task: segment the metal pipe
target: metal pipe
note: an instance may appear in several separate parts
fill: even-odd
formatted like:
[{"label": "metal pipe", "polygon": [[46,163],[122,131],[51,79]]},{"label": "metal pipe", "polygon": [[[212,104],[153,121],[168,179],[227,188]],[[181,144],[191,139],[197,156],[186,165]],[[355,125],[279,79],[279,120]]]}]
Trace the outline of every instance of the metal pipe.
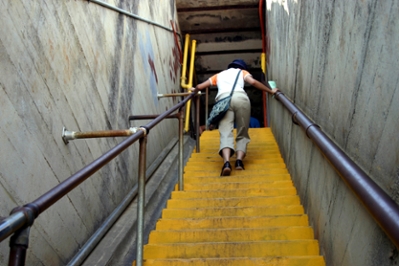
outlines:
[{"label": "metal pipe", "polygon": [[2,241],[22,227],[28,222],[28,218],[26,216],[23,211],[19,211],[10,215],[10,216],[5,218],[1,220],[0,225],[0,242]]},{"label": "metal pipe", "polygon": [[3,218],[0,222],[0,242],[5,239],[13,233],[21,229],[25,226],[31,226],[38,215],[38,207],[32,204],[28,204],[22,207],[18,207],[13,209],[9,217]]},{"label": "metal pipe", "polygon": [[[160,116],[161,115],[142,115],[134,116],[136,115],[132,115],[128,117],[129,121],[136,120],[147,120],[154,119]],[[165,119],[176,118],[178,119],[179,117],[179,113],[174,114],[170,115],[169,115],[165,117]]]},{"label": "metal pipe", "polygon": [[200,97],[198,94],[196,98],[196,102],[195,115],[196,113],[195,123],[196,141],[196,152],[199,153],[200,151],[200,135],[199,130],[200,124],[199,126],[200,114]]},{"label": "metal pipe", "polygon": [[184,189],[183,168],[183,140],[184,142],[183,135],[183,129],[184,131],[183,124],[183,112],[179,112],[180,116],[179,117],[179,170],[178,185],[179,191],[183,191]]},{"label": "metal pipe", "polygon": [[158,94],[157,96],[159,100],[159,98],[172,97],[186,96],[190,95],[190,92],[186,92],[188,93],[181,93],[165,94]]},{"label": "metal pipe", "polygon": [[186,84],[187,76],[186,78],[187,66],[188,53],[189,49],[190,35],[186,33],[185,38],[184,46],[183,57],[182,71],[181,78],[181,87],[185,88]]},{"label": "metal pipe", "polygon": [[94,0],[89,0],[87,1],[92,2],[100,5],[115,11],[131,17],[136,19],[147,23],[161,28],[171,32],[174,33],[174,30],[172,29],[155,22],[145,19],[137,15],[131,13],[127,11],[111,5],[102,1]]},{"label": "metal pipe", "polygon": [[[189,77],[189,81],[186,87],[182,87],[188,89],[192,87],[193,87],[193,83],[194,67],[195,56],[196,48],[196,41],[194,40],[192,40],[191,50],[190,67]],[[186,108],[185,129],[186,133],[187,132],[189,131],[190,109],[191,111],[191,101],[188,101]]]},{"label": "metal pipe", "polygon": [[[158,99],[161,98],[168,97],[172,97],[187,96],[191,94],[191,92],[187,92],[185,93],[181,93],[165,94],[159,94],[157,95]],[[199,91],[196,93],[199,95],[201,95],[201,92]]]},{"label": "metal pipe", "polygon": [[30,226],[18,230],[11,238],[10,241],[10,245],[9,266],[21,266],[25,265],[26,254],[29,244]]},{"label": "metal pipe", "polygon": [[143,241],[144,235],[144,216],[145,194],[145,179],[146,157],[146,152],[147,136],[142,137],[139,142],[140,143],[139,154],[139,175],[138,186],[137,219],[137,244],[136,249],[137,247],[136,258],[136,266],[143,266],[143,251],[144,239]]},{"label": "metal pipe", "polygon": [[81,139],[95,138],[110,137],[123,137],[130,136],[135,133],[137,132],[138,128],[132,128],[125,130],[107,130],[101,131],[81,132],[69,131],[64,127],[63,126],[62,134],[62,138],[65,144],[68,144],[70,140]]},{"label": "metal pipe", "polygon": [[348,185],[370,213],[375,220],[395,245],[399,249],[399,207],[391,197],[383,190],[333,142],[323,133],[319,127],[311,121],[290,101],[280,92],[276,92],[275,97],[293,114],[293,122],[299,125],[304,129],[306,134],[317,146],[339,174],[344,181]]},{"label": "metal pipe", "polygon": [[209,87],[206,88],[205,104],[205,129],[208,130],[208,126],[207,123],[208,125],[207,121],[209,109],[208,104],[209,106]]}]

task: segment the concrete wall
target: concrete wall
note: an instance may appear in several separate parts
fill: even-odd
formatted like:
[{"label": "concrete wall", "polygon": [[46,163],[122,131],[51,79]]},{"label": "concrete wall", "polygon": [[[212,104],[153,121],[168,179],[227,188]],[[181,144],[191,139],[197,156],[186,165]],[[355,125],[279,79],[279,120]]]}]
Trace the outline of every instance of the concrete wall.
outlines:
[{"label": "concrete wall", "polygon": [[[395,0],[380,1],[376,0],[354,1],[337,0],[333,1],[269,0],[267,4],[268,25],[270,41],[269,72],[269,79],[276,81],[278,87],[342,149],[377,183],[399,204],[399,91],[398,87],[399,83],[399,27],[398,22],[399,2]],[[399,261],[397,250],[353,194],[323,157],[319,151],[306,136],[302,129],[292,124],[290,114],[276,101],[271,101],[272,127],[302,200],[321,245],[321,251],[328,265],[397,265]]]},{"label": "concrete wall", "polygon": [[[0,216],[7,216],[13,208],[31,202],[113,147],[123,139],[102,139],[76,140],[65,146],[60,135],[64,125],[68,130],[79,131],[122,129],[147,124],[142,121],[128,123],[128,116],[133,115],[162,113],[178,102],[170,99],[157,100],[157,92],[170,93],[179,89],[180,65],[177,56],[178,51],[172,32],[118,13],[88,1],[42,1],[17,0],[1,2],[0,7],[0,115]],[[121,155],[41,215],[33,225],[26,265],[65,265],[137,182],[138,143]],[[175,1],[139,1],[107,0],[109,4],[170,28],[170,21],[176,21]],[[150,132],[147,161],[149,165],[177,133],[177,122],[168,120]],[[0,243],[0,265],[8,264],[8,239]]]}]

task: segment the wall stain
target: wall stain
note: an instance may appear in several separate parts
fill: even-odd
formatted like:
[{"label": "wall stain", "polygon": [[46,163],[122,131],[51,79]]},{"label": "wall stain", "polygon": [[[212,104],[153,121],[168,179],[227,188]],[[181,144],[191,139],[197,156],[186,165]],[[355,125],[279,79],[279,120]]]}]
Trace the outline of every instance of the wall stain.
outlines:
[{"label": "wall stain", "polygon": [[152,74],[154,75],[157,85],[158,83],[158,79],[156,71],[154,62],[150,55],[148,55],[148,62],[150,66]]}]

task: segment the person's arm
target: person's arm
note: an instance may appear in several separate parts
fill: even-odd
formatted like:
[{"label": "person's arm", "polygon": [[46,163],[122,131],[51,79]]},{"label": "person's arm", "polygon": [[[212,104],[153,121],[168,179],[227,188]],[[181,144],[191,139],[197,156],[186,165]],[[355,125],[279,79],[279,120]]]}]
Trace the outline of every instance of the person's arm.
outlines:
[{"label": "person's arm", "polygon": [[197,85],[196,86],[195,88],[193,87],[189,89],[192,93],[195,90],[202,90],[206,88],[211,86],[210,80],[209,79]]},{"label": "person's arm", "polygon": [[266,86],[266,85],[260,82],[255,79],[250,75],[248,75],[245,77],[245,81],[256,88],[260,90],[262,90],[268,92],[272,94],[274,94],[278,91],[280,91],[277,88],[273,89],[270,88],[270,86]]}]

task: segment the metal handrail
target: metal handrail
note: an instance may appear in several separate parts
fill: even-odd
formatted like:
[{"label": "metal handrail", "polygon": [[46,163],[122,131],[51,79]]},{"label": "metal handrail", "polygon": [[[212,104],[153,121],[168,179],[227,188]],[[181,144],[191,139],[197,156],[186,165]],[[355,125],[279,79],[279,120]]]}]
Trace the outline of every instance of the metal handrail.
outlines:
[{"label": "metal handrail", "polygon": [[[20,207],[13,209],[10,216],[0,219],[0,242],[13,234],[10,240],[10,250],[9,265],[24,265],[27,250],[29,242],[29,231],[35,219],[43,212],[79,185],[109,162],[138,140],[140,141],[140,151],[145,151],[146,138],[151,129],[174,112],[182,107],[197,94],[193,93],[167,111],[158,116],[153,120],[144,126],[141,126],[137,132],[127,138],[94,161],[86,166],[32,202]],[[144,196],[143,192],[145,183],[145,155],[140,154],[139,163],[139,201],[138,220],[143,220],[143,204]],[[138,242],[142,242],[143,237],[138,234]],[[138,221],[138,225],[142,227],[142,222]],[[138,261],[142,261],[142,257],[138,257]],[[141,232],[140,227],[137,231]],[[138,246],[138,254],[140,248]]]},{"label": "metal handrail", "polygon": [[87,1],[92,2],[100,5],[109,9],[120,13],[130,17],[134,18],[138,20],[158,27],[176,34],[181,35],[175,31],[172,24],[172,29],[160,24],[155,22],[141,17],[126,10],[124,10],[115,6],[113,6],[105,2],[96,0],[89,0]]},{"label": "metal handrail", "polygon": [[357,165],[333,142],[322,132],[319,126],[308,119],[291,101],[286,98],[282,92],[277,92],[274,97],[281,102],[292,114],[292,120],[295,124],[299,125],[304,129],[307,136],[314,142],[341,177],[367,209],[375,220],[395,245],[399,249],[399,207],[391,197],[381,188]]}]

